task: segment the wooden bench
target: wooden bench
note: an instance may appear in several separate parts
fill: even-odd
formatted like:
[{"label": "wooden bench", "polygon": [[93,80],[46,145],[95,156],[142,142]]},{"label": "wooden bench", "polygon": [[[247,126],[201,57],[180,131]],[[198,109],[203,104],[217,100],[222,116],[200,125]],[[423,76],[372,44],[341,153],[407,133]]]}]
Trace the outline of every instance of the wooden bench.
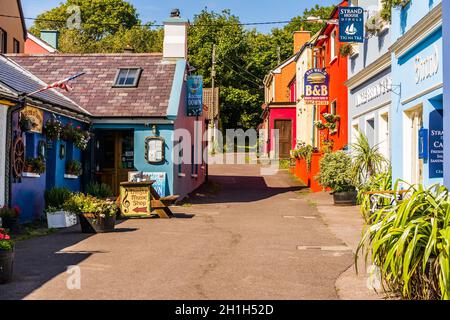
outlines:
[{"label": "wooden bench", "polygon": [[160,197],[159,195],[153,187],[151,187],[151,194],[152,198],[151,203],[151,209],[161,218],[166,219],[173,218],[174,216],[173,212],[170,210],[170,206],[174,204],[179,198],[179,196],[177,195],[173,195],[165,197]]}]

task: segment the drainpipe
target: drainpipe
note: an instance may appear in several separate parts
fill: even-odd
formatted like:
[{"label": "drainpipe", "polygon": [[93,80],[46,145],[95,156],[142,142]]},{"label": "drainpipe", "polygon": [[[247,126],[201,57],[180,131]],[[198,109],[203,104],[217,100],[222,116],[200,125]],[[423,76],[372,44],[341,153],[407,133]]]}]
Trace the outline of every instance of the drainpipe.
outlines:
[{"label": "drainpipe", "polygon": [[11,161],[12,151],[13,125],[12,127],[13,117],[14,113],[25,107],[25,100],[23,92],[22,94],[19,94],[19,102],[15,106],[7,108],[7,115],[6,138],[6,145],[5,164],[6,168],[5,173],[5,204],[11,207],[12,191],[12,181],[11,177],[12,173]]}]

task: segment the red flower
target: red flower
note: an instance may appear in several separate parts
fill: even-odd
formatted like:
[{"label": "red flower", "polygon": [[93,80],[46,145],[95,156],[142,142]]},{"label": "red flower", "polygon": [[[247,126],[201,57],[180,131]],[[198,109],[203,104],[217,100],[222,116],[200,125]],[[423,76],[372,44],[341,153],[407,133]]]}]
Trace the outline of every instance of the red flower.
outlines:
[{"label": "red flower", "polygon": [[80,130],[82,128],[79,126],[77,126],[76,129]]},{"label": "red flower", "polygon": [[16,216],[19,216],[21,212],[21,210],[19,206],[17,204],[16,207],[15,205],[13,209],[15,212]]}]

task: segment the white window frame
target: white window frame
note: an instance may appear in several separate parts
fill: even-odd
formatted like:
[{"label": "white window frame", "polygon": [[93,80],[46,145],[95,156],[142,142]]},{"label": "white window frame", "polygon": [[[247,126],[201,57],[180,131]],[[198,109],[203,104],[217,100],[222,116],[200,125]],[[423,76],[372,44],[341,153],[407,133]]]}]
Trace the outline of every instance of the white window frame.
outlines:
[{"label": "white window frame", "polygon": [[[137,87],[142,73],[143,69],[138,67],[122,67],[117,70],[114,82],[113,88],[130,88]],[[127,78],[128,77],[130,70],[137,70],[138,72],[135,79],[134,80],[133,84],[118,84],[119,76],[122,70],[128,70],[127,74]]]}]

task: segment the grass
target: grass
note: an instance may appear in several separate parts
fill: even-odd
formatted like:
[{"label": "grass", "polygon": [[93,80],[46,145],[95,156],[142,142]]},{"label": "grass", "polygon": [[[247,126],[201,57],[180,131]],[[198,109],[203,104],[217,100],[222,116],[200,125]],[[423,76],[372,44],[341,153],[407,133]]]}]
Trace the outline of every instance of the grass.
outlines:
[{"label": "grass", "polygon": [[289,169],[290,167],[290,159],[280,159],[279,162],[279,168],[282,169]]},{"label": "grass", "polygon": [[54,233],[58,231],[55,229],[48,229],[45,223],[41,222],[36,222],[34,223],[22,224],[17,231],[11,233],[11,236],[13,240],[18,241],[22,241],[49,235]]},{"label": "grass", "polygon": [[317,208],[318,205],[319,204],[311,200],[308,200],[307,203],[310,207],[315,208]]}]

